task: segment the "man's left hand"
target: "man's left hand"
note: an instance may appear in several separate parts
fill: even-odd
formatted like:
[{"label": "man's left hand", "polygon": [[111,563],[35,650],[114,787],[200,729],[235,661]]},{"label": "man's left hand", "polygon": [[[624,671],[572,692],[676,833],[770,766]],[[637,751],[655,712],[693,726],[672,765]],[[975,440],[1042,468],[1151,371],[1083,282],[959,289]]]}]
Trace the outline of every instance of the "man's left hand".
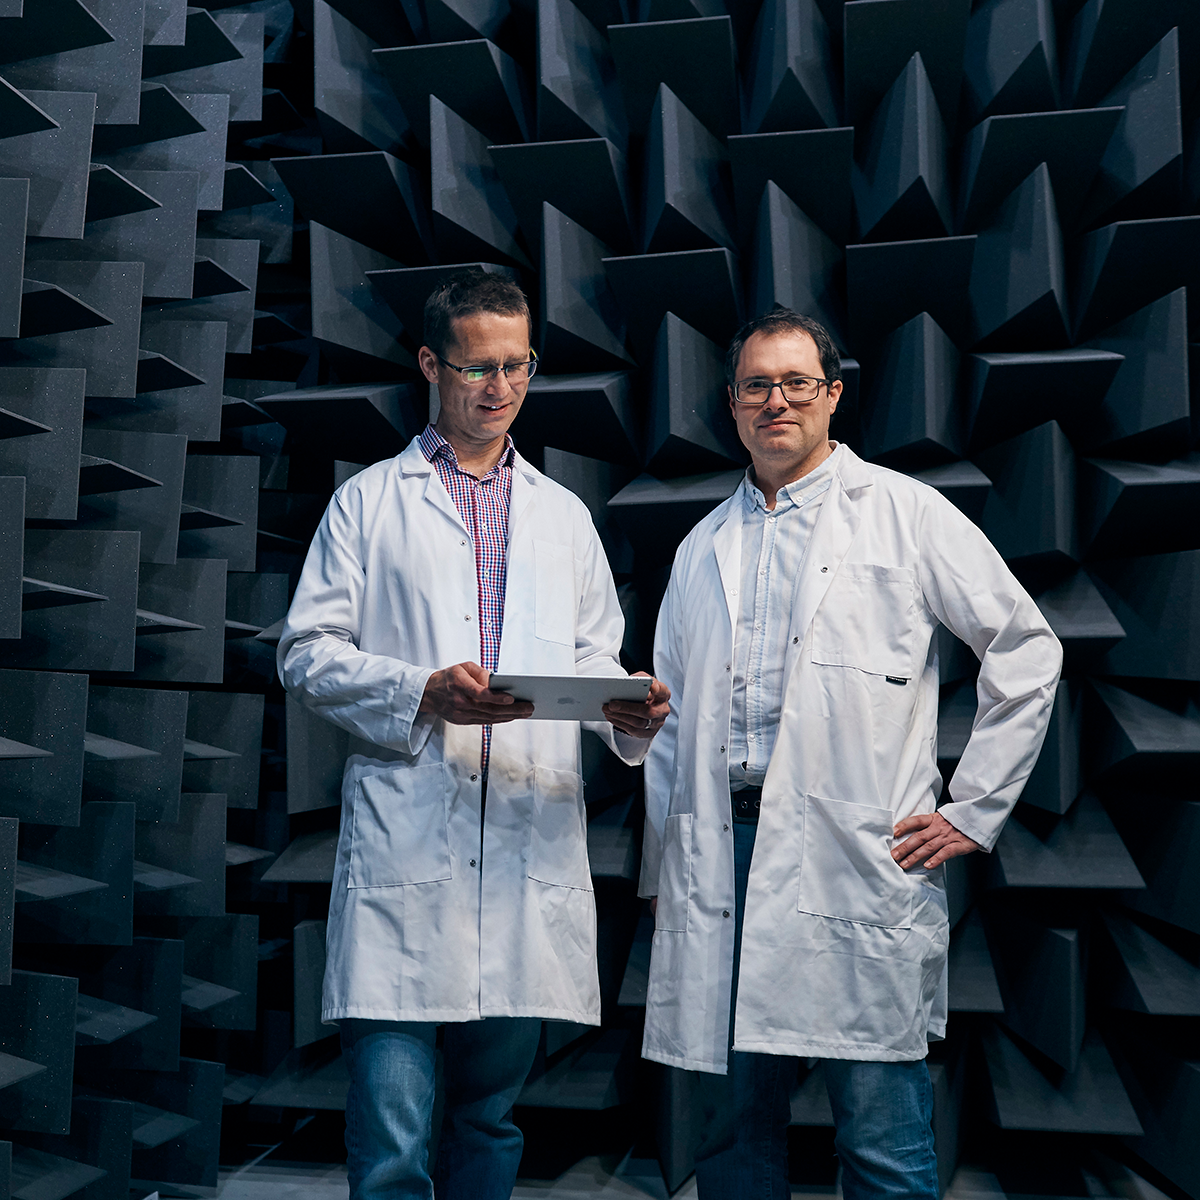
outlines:
[{"label": "man's left hand", "polygon": [[921,861],[925,868],[935,868],[951,858],[981,849],[979,844],[964,835],[937,812],[910,816],[897,824],[894,829],[895,837],[912,836],[891,851],[893,859],[906,870]]},{"label": "man's left hand", "polygon": [[[631,736],[646,739],[652,738],[662,726],[669,712],[670,689],[660,681],[653,678],[647,700],[639,703],[627,701],[611,701],[603,706],[603,710],[606,717],[613,726]],[[646,677],[647,672],[636,672],[635,676]]]}]

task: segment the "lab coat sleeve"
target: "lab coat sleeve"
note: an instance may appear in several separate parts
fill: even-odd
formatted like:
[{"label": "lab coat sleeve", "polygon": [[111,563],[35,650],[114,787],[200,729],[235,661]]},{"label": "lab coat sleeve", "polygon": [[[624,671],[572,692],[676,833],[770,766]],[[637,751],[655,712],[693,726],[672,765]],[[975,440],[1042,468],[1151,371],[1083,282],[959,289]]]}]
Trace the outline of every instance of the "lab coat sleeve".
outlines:
[{"label": "lab coat sleeve", "polygon": [[973,731],[948,789],[951,799],[938,810],[952,825],[990,852],[1037,759],[1046,732],[1062,662],[1062,647],[1034,602],[981,531],[944,498],[935,494],[925,506],[920,521],[920,571],[925,600],[934,615],[973,650],[981,662],[977,687],[978,705]]},{"label": "lab coat sleeve", "polygon": [[[576,674],[627,676],[619,660],[624,631],[624,618],[615,589],[610,568],[601,542],[589,517],[584,517],[581,535],[583,547],[578,617],[576,624]],[[584,722],[583,727],[596,733],[621,760],[632,766],[641,765],[650,746],[647,740],[630,736],[605,722]]]},{"label": "lab coat sleeve", "polygon": [[679,724],[679,707],[683,700],[683,682],[685,663],[681,633],[682,624],[679,609],[680,586],[676,561],[660,610],[656,630],[654,653],[655,675],[671,689],[669,714],[662,728],[654,739],[647,756],[644,775],[645,817],[642,862],[638,893],[645,898],[658,895],[665,821],[668,814]]},{"label": "lab coat sleeve", "polygon": [[358,649],[365,584],[361,529],[339,495],[333,495],[308,553],[278,647],[277,663],[281,679],[288,692],[318,714],[368,742],[410,754],[418,753],[429,736],[433,719],[416,713],[432,669]]}]

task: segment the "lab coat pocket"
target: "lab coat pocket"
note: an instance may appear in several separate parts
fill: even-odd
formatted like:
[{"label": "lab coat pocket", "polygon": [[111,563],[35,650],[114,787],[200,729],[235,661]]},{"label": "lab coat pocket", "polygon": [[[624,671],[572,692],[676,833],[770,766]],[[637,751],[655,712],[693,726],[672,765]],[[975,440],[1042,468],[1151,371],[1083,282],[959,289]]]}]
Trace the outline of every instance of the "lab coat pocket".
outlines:
[{"label": "lab coat pocket", "polygon": [[448,831],[449,782],[445,764],[438,763],[419,766],[391,766],[359,775],[353,786],[353,813],[348,887],[363,888],[428,883],[452,878]]},{"label": "lab coat pocket", "polygon": [[693,813],[684,813],[666,817],[663,836],[663,850],[656,910],[656,930],[686,932],[688,928],[689,900],[691,879],[692,833]]},{"label": "lab coat pocket", "polygon": [[887,928],[910,929],[914,889],[901,867],[891,858],[895,814],[890,810],[811,795],[804,796],[803,837],[798,910],[815,915]]},{"label": "lab coat pocket", "polygon": [[534,581],[535,635],[540,639],[574,647],[577,604],[573,552],[571,547],[535,539],[534,543],[536,576]]},{"label": "lab coat pocket", "polygon": [[527,863],[528,877],[541,883],[584,890],[592,890],[586,840],[586,814],[583,801],[583,781],[581,776],[571,771],[534,767],[534,803]]},{"label": "lab coat pocket", "polygon": [[842,563],[814,617],[812,629],[812,663],[817,664],[852,667],[868,673],[906,681],[915,677],[914,648],[916,577],[911,569],[866,563]]}]

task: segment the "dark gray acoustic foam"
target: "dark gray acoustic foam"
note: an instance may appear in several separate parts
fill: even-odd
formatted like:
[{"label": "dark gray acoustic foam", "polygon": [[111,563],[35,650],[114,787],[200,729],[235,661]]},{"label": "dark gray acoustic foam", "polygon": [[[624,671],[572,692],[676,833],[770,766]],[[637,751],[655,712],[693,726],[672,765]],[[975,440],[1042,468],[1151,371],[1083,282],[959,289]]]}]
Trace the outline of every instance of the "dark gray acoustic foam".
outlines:
[{"label": "dark gray acoustic foam", "polygon": [[77,982],[74,978],[14,969],[9,985],[0,991],[0,1051],[42,1066],[46,1070],[0,1090],[0,1119],[8,1129],[61,1134],[69,1133],[71,1100]]},{"label": "dark gray acoustic foam", "polygon": [[[1194,933],[1200,933],[1200,901],[1194,884],[1200,860],[1196,849],[1200,835],[1200,802],[1128,791],[1109,801],[1109,810],[1146,884],[1146,890],[1127,893],[1123,898],[1126,904],[1148,915]],[[1147,822],[1146,813],[1152,804],[1153,822]]]},{"label": "dark gray acoustic foam", "polygon": [[256,402],[303,444],[322,454],[345,461],[370,463],[399,453],[424,426],[425,422],[414,384],[365,384],[336,387],[303,388],[260,397]]},{"label": "dark gray acoustic foam", "polygon": [[1100,459],[1084,459],[1077,464],[1080,489],[1079,515],[1081,544],[1089,558],[1200,549],[1200,463],[1186,459],[1161,465]]},{"label": "dark gray acoustic foam", "polygon": [[88,180],[85,216],[85,223],[160,208],[160,202],[135,185],[124,176],[107,165],[91,163]]},{"label": "dark gray acoustic foam", "polygon": [[1200,215],[1114,222],[1086,235],[1080,247],[1073,291],[1076,341],[1084,340],[1173,291],[1195,282],[1200,272]]},{"label": "dark gray acoustic foam", "polygon": [[697,466],[719,471],[746,460],[729,407],[725,379],[723,350],[672,313],[667,313],[658,331],[653,358],[645,452],[646,471],[659,478],[693,475]]},{"label": "dark gray acoustic foam", "polygon": [[733,470],[662,480],[643,473],[609,500],[609,507],[637,553],[643,557],[648,565],[668,565],[673,558],[676,545],[696,523],[732,494],[744,477],[744,470]]},{"label": "dark gray acoustic foam", "polygon": [[603,137],[624,149],[628,134],[612,56],[604,38],[582,10],[570,0],[544,0],[537,5],[537,137],[539,141]]},{"label": "dark gray acoustic foam", "polygon": [[159,482],[158,488],[139,488],[86,496],[80,504],[79,525],[84,528],[137,530],[141,533],[140,556],[146,562],[173,563],[176,557],[187,438],[180,435],[95,428],[89,425],[84,440],[85,453],[117,462]]},{"label": "dark gray acoustic foam", "polygon": [[1101,913],[1102,926],[1112,946],[1104,962],[1105,997],[1112,1006],[1124,1010],[1161,1016],[1200,1016],[1200,967],[1174,950],[1123,912],[1107,911]]},{"label": "dark gray acoustic foam", "polygon": [[848,320],[851,349],[870,344],[925,310],[960,348],[970,340],[970,312],[963,299],[968,289],[976,243],[974,235],[846,246]]},{"label": "dark gray acoustic foam", "polygon": [[258,916],[244,914],[223,914],[210,916],[148,917],[145,925],[164,936],[180,937],[185,943],[185,984],[189,976],[209,989],[214,985],[230,994],[216,1004],[188,1004],[188,996],[184,1000],[184,1016],[187,1024],[216,1029],[253,1029],[256,1001]]},{"label": "dark gray acoustic foam", "polygon": [[[264,700],[262,695],[203,691],[189,693],[187,716],[187,736],[189,741],[226,752],[234,757],[188,757],[183,767],[183,784],[191,792],[219,792],[226,795],[228,808],[256,809],[259,801],[259,776],[262,740]],[[191,748],[189,754],[202,753]]]},{"label": "dark gray acoustic foam", "polygon": [[[497,264],[479,262],[475,263],[370,270],[365,273],[371,284],[394,311],[411,343],[418,347],[423,341],[423,316],[426,299],[443,280],[466,266],[476,266],[488,272],[515,278],[514,268]],[[540,223],[540,201],[537,219]]]},{"label": "dark gray acoustic foam", "polygon": [[20,91],[4,80],[0,80],[0,128],[5,132],[5,137],[18,137],[56,128],[54,119]]},{"label": "dark gray acoustic foam", "polygon": [[0,760],[0,811],[6,816],[41,823],[74,826],[79,825],[88,687],[86,675],[50,674],[36,671],[0,670],[0,722],[7,738],[50,752],[48,757]]},{"label": "dark gray acoustic foam", "polygon": [[[278,859],[263,873],[264,883],[330,883],[333,877],[336,857],[337,831],[331,829],[301,835],[290,842]],[[336,797],[313,807],[337,807],[340,802]]]},{"label": "dark gray acoustic foam", "polygon": [[664,84],[659,88],[651,113],[646,143],[646,158],[643,181],[642,244],[648,254],[715,246],[737,250],[731,232],[733,213],[727,193],[727,165],[723,147]]},{"label": "dark gray acoustic foam", "polygon": [[970,295],[976,346],[985,350],[1058,349],[1069,344],[1066,282],[1062,236],[1048,167],[1040,163],[999,208],[990,226],[978,235],[972,268]]},{"label": "dark gray acoustic foam", "polygon": [[1103,661],[1104,673],[1148,678],[1200,680],[1200,626],[1194,598],[1200,585],[1200,551],[1194,551],[1105,560],[1094,563],[1089,570],[1127,636],[1110,650]]},{"label": "dark gray acoustic foam", "polygon": [[9,17],[5,22],[0,61],[6,65],[80,48],[103,45],[114,41],[113,36],[80,0],[48,0],[44,4],[33,5],[20,17]]},{"label": "dark gray acoustic foam", "polygon": [[[341,783],[345,759],[348,751],[348,734],[288,697],[285,710],[286,742],[289,748],[289,770],[287,776],[287,811],[291,814],[338,806],[341,802]],[[268,869],[268,873],[286,870],[285,855]]]},{"label": "dark gray acoustic foam", "polygon": [[1021,794],[1021,802],[1058,815],[1066,814],[1079,795],[1082,784],[1080,752],[1083,717],[1083,691],[1075,680],[1067,679],[1059,683],[1042,751]]},{"label": "dark gray acoustic foam", "polygon": [[829,330],[836,343],[844,342],[845,319],[844,282],[844,252],[773,182],[768,180],[763,191],[752,250],[747,308],[754,314],[764,313],[777,304],[816,318]]},{"label": "dark gray acoustic foam", "polygon": [[512,427],[512,434],[518,446],[547,446],[578,455],[597,457],[608,463],[631,467],[640,463],[640,424],[631,394],[631,374],[613,371],[587,374],[537,374],[530,383],[522,408]]},{"label": "dark gray acoustic foam", "polygon": [[271,192],[265,187],[244,163],[226,163],[225,180],[223,195],[223,212],[273,202],[274,198]]},{"label": "dark gray acoustic foam", "polygon": [[79,945],[129,945],[133,935],[133,858],[136,805],[125,801],[83,804],[78,828],[22,823],[20,853],[22,861],[90,878],[107,885],[102,889],[53,900],[21,905],[16,922],[17,941]]},{"label": "dark gray acoustic foam", "polygon": [[711,132],[720,138],[738,131],[739,109],[736,51],[730,18],[726,16],[615,25],[607,28],[631,131],[640,133],[646,129],[658,87],[665,83]]},{"label": "dark gray acoustic foam", "polygon": [[204,126],[186,105],[165,85],[154,83],[141,83],[139,112],[136,121],[117,125],[98,126],[93,133],[93,150],[96,155],[101,156],[169,139],[179,138],[203,132]]},{"label": "dark gray acoustic foam", "polygon": [[313,1045],[292,1050],[273,1072],[255,1096],[251,1104],[268,1106],[297,1104],[309,1109],[342,1111],[345,1107],[350,1078],[339,1047],[327,1038]]},{"label": "dark gray acoustic foam", "polygon": [[516,239],[516,216],[487,152],[488,139],[434,96],[429,99],[430,119],[432,211],[432,235],[440,257],[447,261],[495,260],[522,268],[531,264]]},{"label": "dark gray acoustic foam", "polygon": [[511,13],[510,0],[426,0],[425,8],[429,39],[434,42],[446,42],[478,37],[493,37],[501,32]]},{"label": "dark gray acoustic foam", "polygon": [[603,137],[579,140],[493,145],[487,148],[529,246],[536,244],[540,236],[542,203],[548,203],[617,251],[628,253],[634,251],[626,159],[619,147]]},{"label": "dark gray acoustic foam", "polygon": [[388,379],[401,372],[414,372],[416,364],[412,354],[397,341],[403,329],[393,309],[380,298],[378,290],[372,287],[367,273],[387,273],[400,269],[398,261],[314,221],[310,223],[310,274],[313,301],[312,335],[345,374]]},{"label": "dark gray acoustic foam", "polygon": [[728,145],[740,236],[744,240],[754,227],[766,182],[771,180],[836,243],[842,246],[852,238],[853,220],[852,180],[854,129],[842,128],[729,136]]},{"label": "dark gray acoustic foam", "polygon": [[148,79],[232,61],[242,57],[241,52],[223,31],[213,16],[203,9],[194,8],[187,14],[184,44],[178,46],[165,44],[148,47],[144,50],[142,76]]},{"label": "dark gray acoustic foam", "polygon": [[19,336],[25,242],[30,181],[24,179],[0,179],[0,337],[15,338]]},{"label": "dark gray acoustic foam", "polygon": [[950,123],[955,117],[962,74],[963,55],[970,9],[970,0],[851,0],[843,8],[844,36],[845,120],[857,126],[867,119],[914,54],[920,53],[943,118]]},{"label": "dark gray acoustic foam", "polygon": [[375,55],[398,98],[416,137],[424,138],[429,128],[429,97],[436,97],[493,141],[506,142],[531,139],[533,135],[532,102],[526,77],[512,58],[489,41],[477,39],[440,44],[405,46],[376,50]]},{"label": "dark gray acoustic foam", "polygon": [[[1062,644],[1065,671],[1096,669],[1100,658],[1125,635],[1124,629],[1086,571],[1080,570],[1044,588],[1035,571],[1032,582],[1039,608]],[[1058,573],[1051,570],[1051,577]]]},{"label": "dark gray acoustic foam", "polygon": [[0,171],[5,177],[30,179],[27,237],[81,238],[83,234],[93,126],[96,113],[96,97],[94,92],[55,91],[27,91],[27,98],[54,119],[57,128],[0,139]]},{"label": "dark gray acoustic foam", "polygon": [[214,23],[241,56],[220,62],[167,73],[158,77],[177,92],[223,94],[229,97],[228,121],[255,122],[262,120],[265,13],[226,12],[213,14]]},{"label": "dark gray acoustic foam", "polygon": [[1174,215],[1180,211],[1183,185],[1183,120],[1180,101],[1179,31],[1174,27],[1105,98],[1105,105],[1125,107],[1101,162],[1083,215],[1089,224],[1107,220]]},{"label": "dark gray acoustic foam", "polygon": [[968,24],[965,44],[963,90],[966,108],[976,121],[996,114],[1050,112],[1060,108],[1055,10],[1052,0],[986,0],[974,9]]},{"label": "dark gray acoustic foam", "polygon": [[138,573],[138,533],[69,529],[65,530],[27,530],[25,545],[25,575],[57,585],[93,592],[103,598],[95,602],[25,611],[21,641],[9,644],[2,652],[7,665],[40,667],[61,670],[131,670],[133,663],[134,626]]},{"label": "dark gray acoustic foam", "polygon": [[1085,889],[1140,889],[1146,885],[1133,857],[1097,797],[1085,791],[1066,814],[1060,818],[1029,808],[1020,808],[1005,826],[988,866],[994,884],[1006,888]]},{"label": "dark gray acoustic foam", "polygon": [[200,628],[141,632],[137,637],[136,673],[140,679],[195,683],[221,683],[223,678],[225,590],[226,563],[220,559],[180,559],[173,565],[141,564],[137,596],[138,609],[188,622]]},{"label": "dark gray acoustic foam", "polygon": [[552,370],[583,372],[619,370],[634,365],[625,347],[625,321],[605,275],[604,260],[610,252],[596,237],[547,203],[543,205],[542,256],[539,343],[543,357]]},{"label": "dark gray acoustic foam", "polygon": [[743,321],[740,271],[734,254],[723,248],[718,248],[604,259],[604,265],[613,289],[625,312],[636,355],[644,359],[665,314],[670,310],[715,343],[725,344]]},{"label": "dark gray acoustic foam", "polygon": [[69,368],[8,368],[0,368],[0,408],[48,427],[45,431],[0,440],[0,475],[25,477],[24,506],[26,518],[75,520],[78,497],[78,464],[82,438],[84,370]]},{"label": "dark gray acoustic foam", "polygon": [[948,978],[949,1012],[962,1012],[1003,1013],[1004,1005],[981,917],[977,908],[973,909],[955,928],[951,935],[947,964]]},{"label": "dark gray acoustic foam", "polygon": [[1186,0],[1163,0],[1150,6],[1134,0],[1087,0],[1073,15],[1062,48],[1061,57],[1064,100],[1078,107],[1097,103],[1107,90],[1115,85],[1126,71],[1174,26],[1180,27],[1185,50],[1195,44],[1194,40],[1199,32],[1195,7]]},{"label": "dark gray acoustic foam", "polygon": [[928,313],[921,313],[886,337],[878,348],[878,360],[872,372],[863,421],[862,452],[872,459],[907,471],[949,463],[960,456],[962,443],[961,417],[956,403],[960,358],[956,347]]},{"label": "dark gray acoustic foam", "polygon": [[[414,137],[408,120],[384,75],[378,58],[373,53],[379,46],[410,42],[411,36],[382,41],[323,0],[315,0],[313,11],[314,102],[324,145],[328,151],[339,152],[378,149],[399,154]],[[368,25],[383,24],[400,16],[399,6],[360,5]],[[378,14],[374,23],[368,17]]]},{"label": "dark gray acoustic foam", "polygon": [[[0,638],[7,639],[19,638],[21,634],[23,559],[23,545],[26,481],[23,476],[0,476]],[[5,442],[0,442],[0,454],[4,451]],[[8,469],[0,466],[0,472]]]},{"label": "dark gray acoustic foam", "polygon": [[830,32],[816,0],[801,0],[796,5],[779,0],[766,0],[759,12],[754,29],[744,109],[743,128],[747,134],[832,127],[838,125],[839,109],[832,82]]},{"label": "dark gray acoustic foam", "polygon": [[[259,468],[254,458],[246,455],[205,455],[188,455],[183,480],[183,503],[201,511],[192,515],[193,528],[187,528],[188,516],[184,518],[179,539],[179,554],[191,558],[218,558],[226,560],[230,571],[252,571],[256,569],[256,538],[259,484]],[[227,523],[218,526],[204,523],[204,514],[212,514]]]},{"label": "dark gray acoustic foam", "polygon": [[1200,763],[1200,716],[1193,705],[1184,711],[1164,706],[1103,680],[1093,679],[1091,685],[1089,719],[1091,753],[1088,764],[1090,774],[1116,783],[1139,787],[1192,777]]},{"label": "dark gray acoustic foam", "polygon": [[309,1045],[328,1037],[328,1028],[321,1023],[321,994],[326,958],[326,921],[306,920],[296,925],[293,932],[293,976],[294,1008],[293,1045],[297,1048]]},{"label": "dark gray acoustic foam", "polygon": [[1086,1035],[1076,1070],[1065,1074],[1047,1072],[995,1025],[984,1026],[983,1045],[990,1084],[990,1116],[1001,1129],[1094,1134],[1138,1134],[1142,1129],[1105,1044],[1093,1030]]},{"label": "dark gray acoustic foam", "polygon": [[[614,576],[632,572],[632,548],[612,517],[607,503],[631,478],[633,469],[611,462],[547,446],[543,454],[543,470],[546,475],[574,493],[586,504],[599,533]],[[607,755],[597,750],[590,760],[588,752],[594,745],[594,740],[585,738],[583,774],[590,801],[594,803],[628,792],[632,782],[629,771]]]},{"label": "dark gray acoustic foam", "polygon": [[978,232],[1002,202],[1041,162],[1047,163],[1061,224],[1073,229],[1121,114],[1119,106],[1094,109],[1002,115],[986,118],[967,135],[963,151],[963,172],[959,195],[959,229],[964,232]]},{"label": "dark gray acoustic foam", "polygon": [[968,448],[973,451],[989,446],[1053,419],[1073,435],[1095,422],[1096,412],[1125,358],[1112,350],[1077,348],[1052,351],[984,352],[969,356],[965,399]]},{"label": "dark gray acoustic foam", "polygon": [[28,338],[84,329],[112,326],[112,322],[105,316],[57,286],[26,278],[22,285],[21,338]]},{"label": "dark gray acoustic foam", "polygon": [[11,1179],[16,1194],[44,1193],[55,1196],[83,1191],[96,1186],[97,1181],[102,1181],[106,1173],[100,1168],[29,1146],[19,1141],[12,1145]]},{"label": "dark gray acoustic foam", "polygon": [[[946,130],[920,53],[914,54],[878,106],[865,132],[867,141],[861,157],[862,171],[854,173],[855,193],[860,238],[876,241],[938,237],[950,232],[952,223],[946,168]],[[860,3],[870,3],[874,0],[856,0]]]},{"label": "dark gray acoustic foam", "polygon": [[[155,915],[210,917],[222,916],[225,908],[225,837],[226,805],[224,795],[186,792],[180,796],[178,820],[171,824],[140,822],[137,828],[136,859],[195,877],[199,882],[185,887],[137,893],[138,918]],[[158,927],[152,927],[160,936],[179,936],[175,932],[165,933]],[[192,970],[184,963],[187,974],[201,974]]]},{"label": "dark gray acoustic foam", "polygon": [[[306,216],[399,261],[419,266],[430,261],[432,246],[428,215],[410,167],[382,151],[271,160]],[[348,195],[355,198],[354,203],[346,203]]]},{"label": "dark gray acoustic foam", "polygon": [[1089,342],[1090,347],[1125,356],[1110,388],[1088,412],[1080,411],[1065,425],[1080,449],[1112,456],[1145,455],[1157,459],[1183,457],[1192,447],[1192,429],[1190,415],[1187,293],[1182,287],[1144,307]]},{"label": "dark gray acoustic foam", "polygon": [[[25,1135],[23,1152],[37,1156],[39,1173],[37,1188],[53,1186],[40,1169],[47,1159],[60,1158],[72,1175],[89,1171],[96,1180],[74,1193],[82,1200],[125,1200],[129,1193],[129,1170],[134,1122],[134,1106],[124,1101],[76,1096],[72,1102],[70,1135]],[[76,1178],[64,1179],[62,1186],[71,1187]]]},{"label": "dark gray acoustic foam", "polygon": [[[183,759],[183,743],[189,708],[187,694],[177,691],[92,684],[88,697],[88,733],[100,736],[93,750],[84,752],[83,791],[88,800],[127,800],[136,803],[138,820],[145,822],[175,822],[178,818]],[[140,747],[145,753],[137,756],[118,747]],[[109,741],[120,744],[110,748]]]}]

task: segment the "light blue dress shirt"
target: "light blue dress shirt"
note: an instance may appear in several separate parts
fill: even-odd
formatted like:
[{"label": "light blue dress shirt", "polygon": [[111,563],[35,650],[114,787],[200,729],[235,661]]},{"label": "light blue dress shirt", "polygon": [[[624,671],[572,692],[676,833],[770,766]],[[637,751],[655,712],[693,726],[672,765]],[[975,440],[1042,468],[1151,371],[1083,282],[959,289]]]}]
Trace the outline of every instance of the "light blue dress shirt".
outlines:
[{"label": "light blue dress shirt", "polygon": [[764,495],[754,482],[751,467],[742,483],[741,600],[734,636],[733,687],[729,759],[732,790],[762,786],[776,738],[784,693],[786,649],[796,589],[821,504],[831,484],[839,455],[839,447],[815,470],[777,491],[775,509],[767,509]]}]

